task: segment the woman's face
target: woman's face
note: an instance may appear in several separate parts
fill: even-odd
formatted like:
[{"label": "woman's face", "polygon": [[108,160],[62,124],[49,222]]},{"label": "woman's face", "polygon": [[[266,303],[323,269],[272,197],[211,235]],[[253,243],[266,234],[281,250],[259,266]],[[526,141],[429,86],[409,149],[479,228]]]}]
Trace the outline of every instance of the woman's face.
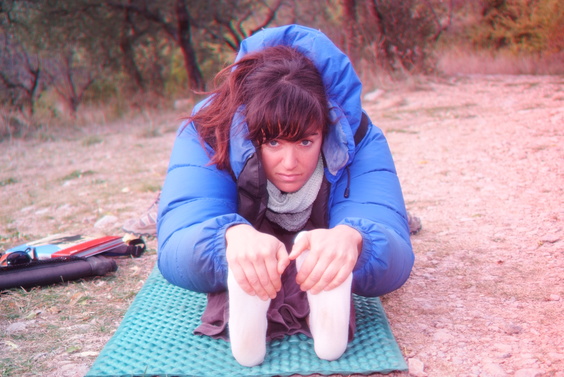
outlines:
[{"label": "woman's face", "polygon": [[261,147],[263,165],[267,179],[275,185],[281,191],[290,193],[298,191],[309,179],[315,170],[320,155],[322,143],[322,134],[320,129],[305,138],[298,141],[289,141],[281,139],[276,139],[265,142]]}]

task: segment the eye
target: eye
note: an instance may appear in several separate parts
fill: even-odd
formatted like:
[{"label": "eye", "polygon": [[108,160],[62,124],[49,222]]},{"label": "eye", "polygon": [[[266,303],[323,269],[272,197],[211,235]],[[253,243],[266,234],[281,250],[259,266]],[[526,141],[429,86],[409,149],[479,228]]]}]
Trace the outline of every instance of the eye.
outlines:
[{"label": "eye", "polygon": [[279,145],[279,141],[274,139],[275,140],[270,140],[266,142],[267,145],[273,147],[275,147]]},{"label": "eye", "polygon": [[313,142],[312,140],[304,139],[299,142],[301,146],[308,146],[312,144]]}]

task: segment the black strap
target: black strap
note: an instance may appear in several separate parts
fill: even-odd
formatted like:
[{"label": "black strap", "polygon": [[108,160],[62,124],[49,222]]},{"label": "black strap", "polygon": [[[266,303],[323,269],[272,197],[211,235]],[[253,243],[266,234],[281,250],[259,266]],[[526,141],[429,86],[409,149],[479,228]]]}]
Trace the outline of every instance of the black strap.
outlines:
[{"label": "black strap", "polygon": [[363,112],[362,111],[362,115],[360,124],[354,136],[355,145],[358,145],[362,140],[366,134],[368,130],[369,120],[367,115]]}]

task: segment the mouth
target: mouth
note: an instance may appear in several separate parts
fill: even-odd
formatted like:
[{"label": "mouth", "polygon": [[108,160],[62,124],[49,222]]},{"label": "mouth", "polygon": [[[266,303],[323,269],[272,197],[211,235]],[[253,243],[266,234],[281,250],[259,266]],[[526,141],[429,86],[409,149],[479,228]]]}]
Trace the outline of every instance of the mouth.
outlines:
[{"label": "mouth", "polygon": [[280,180],[280,181],[287,182],[294,182],[299,180],[301,175],[299,174],[285,174],[279,173],[277,175]]}]

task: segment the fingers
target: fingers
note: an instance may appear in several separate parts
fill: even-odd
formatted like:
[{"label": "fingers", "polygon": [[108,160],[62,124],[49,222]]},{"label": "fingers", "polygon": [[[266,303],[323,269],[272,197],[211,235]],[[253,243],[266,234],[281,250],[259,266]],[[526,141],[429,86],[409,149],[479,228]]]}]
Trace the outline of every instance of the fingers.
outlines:
[{"label": "fingers", "polygon": [[278,249],[277,256],[277,268],[278,278],[280,278],[283,273],[290,263],[291,262],[286,249],[282,244]]},{"label": "fingers", "polygon": [[318,283],[313,286],[309,291],[313,294],[317,294],[323,291],[329,291],[334,289],[342,285],[347,279],[352,272],[348,269],[341,268],[336,271],[336,273],[333,277],[331,274],[325,274],[319,279]]},{"label": "fingers", "polygon": [[316,255],[310,252],[300,268],[296,277],[296,281],[302,291],[310,291],[313,295],[325,291],[331,290],[339,286],[345,281],[352,271],[354,264],[340,259],[336,259],[332,261],[327,258],[316,258]]},{"label": "fingers", "polygon": [[277,262],[272,258],[269,260],[257,260],[252,264],[248,264],[244,269],[247,281],[254,293],[263,300],[267,300],[269,298],[275,298],[277,293],[281,287],[281,279],[277,272]]},{"label": "fingers", "polygon": [[237,283],[247,294],[252,295],[256,295],[254,288],[251,286],[243,269],[239,264],[229,264],[230,269],[233,277]]},{"label": "fingers", "polygon": [[309,249],[309,244],[310,242],[308,232],[304,231],[302,231],[296,235],[293,246],[291,252],[288,256],[290,260],[294,260],[298,258],[303,252]]},{"label": "fingers", "polygon": [[[358,247],[361,237],[356,237],[355,231],[351,233],[348,229],[341,228],[328,230],[316,230],[305,233],[305,237],[296,237],[296,241],[289,258],[294,259],[301,255],[299,268],[296,277],[296,282],[300,285],[300,289],[315,294],[333,289],[344,283],[351,273],[358,259]],[[307,250],[307,254],[301,254]]]},{"label": "fingers", "polygon": [[[281,280],[281,273],[279,273],[279,265],[282,263],[279,259],[282,253],[280,251],[280,246],[273,258],[268,258],[264,259],[264,267],[266,271],[261,282],[264,287],[272,287],[273,292],[268,289],[270,298],[274,298],[279,290],[280,291],[282,285]],[[283,248],[287,260],[287,253],[282,245],[282,250]]]},{"label": "fingers", "polygon": [[262,268],[258,268],[258,272],[254,265],[243,265],[233,264],[229,267],[232,269],[235,279],[241,288],[249,295],[257,296],[263,300],[267,300],[269,298],[275,298],[277,291],[275,284],[273,284],[270,280],[264,264]]},{"label": "fingers", "polygon": [[[318,289],[323,290],[332,280],[336,273],[334,268],[330,269],[327,259],[315,259],[315,254],[309,252],[296,277],[296,282],[300,285],[300,289],[304,291],[309,291],[315,286]],[[318,292],[311,291],[314,294]]]},{"label": "fingers", "polygon": [[233,276],[243,291],[250,295],[255,295],[264,300],[276,297],[277,292],[281,289],[281,274],[290,262],[284,244],[274,237],[259,232],[251,227],[245,226],[233,226],[226,235],[227,246],[226,255],[229,268],[233,271]]},{"label": "fingers", "polygon": [[330,290],[342,284],[352,269],[347,262],[343,264],[341,260],[325,258],[316,258],[316,254],[310,253],[297,274],[296,281],[300,286],[300,290],[309,291],[314,295],[324,290]]}]

